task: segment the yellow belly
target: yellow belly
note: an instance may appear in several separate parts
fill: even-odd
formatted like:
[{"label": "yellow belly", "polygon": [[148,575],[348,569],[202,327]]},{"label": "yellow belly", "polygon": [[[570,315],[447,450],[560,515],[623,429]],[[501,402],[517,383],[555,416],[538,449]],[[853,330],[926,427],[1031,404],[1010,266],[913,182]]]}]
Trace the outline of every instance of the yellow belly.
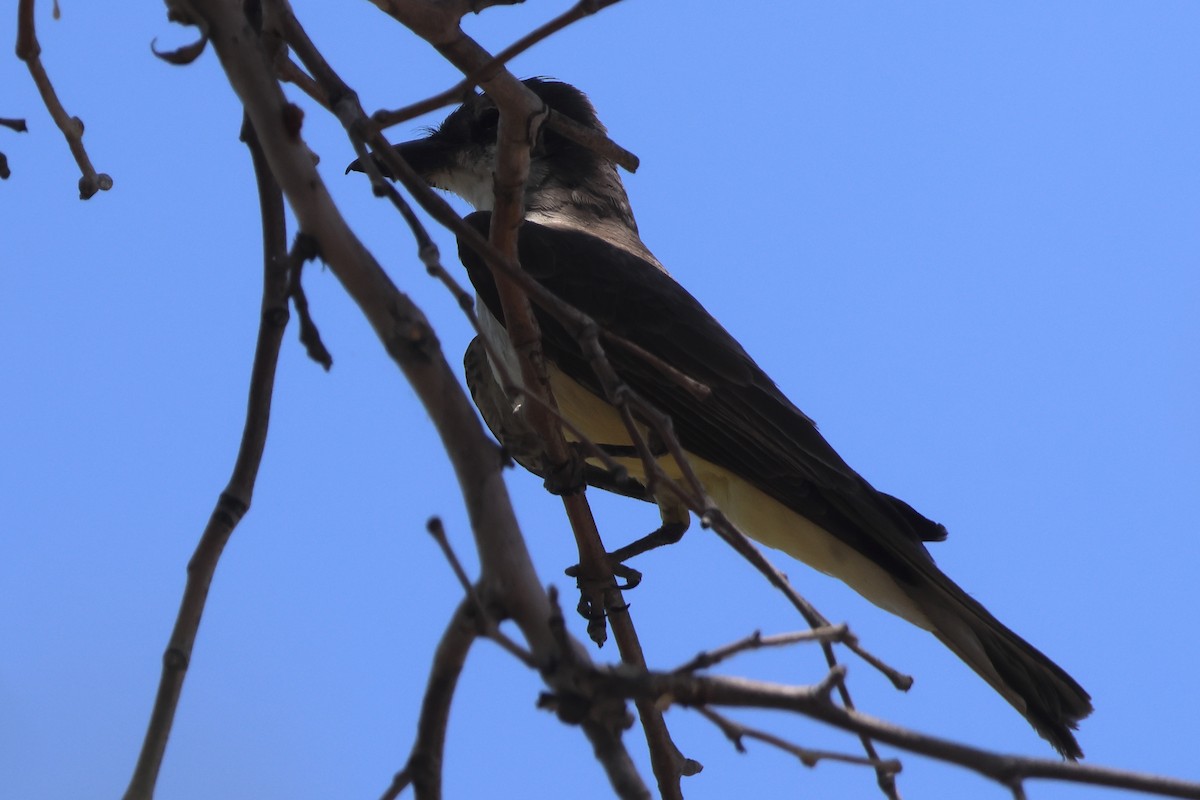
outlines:
[{"label": "yellow belly", "polygon": [[[743,533],[766,546],[778,549],[820,571],[840,579],[871,602],[927,630],[933,629],[931,623],[902,588],[880,567],[820,527],[734,474],[700,457],[689,454],[689,462],[710,496]],[[627,445],[633,443],[615,408],[551,366],[550,380],[560,410],[591,441],[602,444]],[[659,462],[666,475],[679,480],[683,475],[672,457],[663,457]],[[638,458],[616,459],[634,476],[644,478],[644,471]]]}]

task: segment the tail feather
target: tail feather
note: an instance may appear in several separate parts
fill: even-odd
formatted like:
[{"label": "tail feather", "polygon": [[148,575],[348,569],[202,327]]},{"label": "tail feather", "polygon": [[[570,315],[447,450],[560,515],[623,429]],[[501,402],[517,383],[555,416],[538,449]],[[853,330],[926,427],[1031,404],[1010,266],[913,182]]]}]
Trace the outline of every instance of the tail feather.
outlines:
[{"label": "tail feather", "polygon": [[953,591],[946,591],[951,587],[937,586],[913,596],[934,626],[933,634],[972,668],[1025,717],[1038,733],[1065,758],[1073,761],[1081,758],[1083,754],[1072,732],[1092,710],[1091,699],[1087,692],[1061,668],[1033,646],[1002,624],[977,602],[952,583]]}]

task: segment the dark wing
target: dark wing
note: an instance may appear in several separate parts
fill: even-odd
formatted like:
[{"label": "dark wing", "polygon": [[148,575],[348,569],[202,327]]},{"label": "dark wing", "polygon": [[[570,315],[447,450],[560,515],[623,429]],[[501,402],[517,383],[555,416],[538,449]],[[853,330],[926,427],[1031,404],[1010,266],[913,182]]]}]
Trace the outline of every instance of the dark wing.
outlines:
[{"label": "dark wing", "polygon": [[[524,223],[519,237],[520,262],[536,281],[616,334],[632,341],[712,389],[710,396],[701,401],[638,357],[616,346],[605,351],[623,381],[672,418],[677,436],[684,448],[743,477],[762,491],[820,525],[901,578],[911,572],[911,559],[929,559],[919,542],[944,539],[946,530],[892,496],[877,491],[852,470],[822,437],[811,420],[794,406],[736,341],[687,291],[651,263],[584,233]],[[602,390],[573,337],[549,315],[537,309],[546,355],[565,373],[602,397]],[[490,269],[470,249],[460,245],[460,255],[483,302],[502,323],[503,319]],[[483,233],[487,233],[488,213],[479,211],[466,219]]]},{"label": "dark wing", "polygon": [[[864,555],[898,581],[934,624],[935,634],[1011,702],[1066,758],[1082,755],[1070,729],[1092,710],[1088,694],[1057,665],[1002,624],[937,568],[922,543],[944,539],[945,530],[901,501],[874,489],[839,457],[808,418],[791,403],[739,345],[690,294],[652,264],[585,233],[523,223],[518,250],[522,265],[539,283],[598,322],[710,387],[712,393],[701,401],[624,348],[610,347],[605,350],[618,375],[636,392],[672,417],[674,430],[685,449],[736,474]],[[545,355],[569,376],[602,397],[599,385],[573,337],[547,313],[535,308],[542,330]],[[460,256],[483,303],[503,322],[492,274],[479,257],[460,243]],[[476,212],[467,221],[486,235],[490,215]]]}]

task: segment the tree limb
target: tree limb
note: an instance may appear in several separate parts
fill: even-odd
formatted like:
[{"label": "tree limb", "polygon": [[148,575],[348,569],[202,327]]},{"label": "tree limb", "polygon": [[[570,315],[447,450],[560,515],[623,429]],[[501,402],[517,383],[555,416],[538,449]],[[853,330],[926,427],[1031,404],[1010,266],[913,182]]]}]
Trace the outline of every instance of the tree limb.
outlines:
[{"label": "tree limb", "polygon": [[964,767],[1015,791],[1027,780],[1044,779],[1125,789],[1167,797],[1200,799],[1200,783],[1072,762],[1004,755],[925,734],[895,725],[832,702],[824,685],[800,687],[721,676],[704,676],[676,673],[635,673],[626,666],[596,671],[593,675],[597,693],[614,692],[623,697],[643,696],[691,707],[701,707],[711,705],[769,709],[798,712],[842,729],[919,754]]},{"label": "tree limb", "polygon": [[34,12],[34,0],[18,0],[18,37],[16,47],[16,55],[26,63],[44,104],[66,139],[70,150],[82,173],[79,183],[80,199],[87,200],[99,191],[106,191],[112,188],[113,180],[109,175],[97,172],[93,166],[82,141],[85,126],[80,118],[70,116],[61,103],[40,58],[41,48],[36,35]]},{"label": "tree limb", "polygon": [[258,188],[263,229],[264,282],[260,324],[250,382],[245,424],[232,474],[214,509],[187,569],[188,576],[178,615],[163,658],[162,675],[144,742],[124,800],[148,800],[152,797],[209,590],[220,556],[235,527],[249,508],[266,441],[278,354],[288,319],[287,296],[289,261],[286,248],[286,227],[282,196],[268,168],[260,146],[248,121],[243,126],[243,138],[251,152]]}]

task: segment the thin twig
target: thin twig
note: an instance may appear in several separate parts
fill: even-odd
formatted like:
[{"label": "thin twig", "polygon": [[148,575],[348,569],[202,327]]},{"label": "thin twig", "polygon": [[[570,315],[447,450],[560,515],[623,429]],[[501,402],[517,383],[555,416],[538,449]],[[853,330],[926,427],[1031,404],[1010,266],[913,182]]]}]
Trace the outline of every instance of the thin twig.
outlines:
[{"label": "thin twig", "polygon": [[[792,587],[786,576],[771,564],[756,546],[726,518],[723,512],[713,509],[703,519],[730,545],[783,593],[805,618],[809,625],[815,628],[829,625],[828,621]],[[912,678],[892,668],[874,656],[867,657],[852,637],[845,642],[849,647],[888,677],[899,689],[906,690],[912,683]],[[900,800],[894,773],[877,767],[876,772],[877,784],[889,800]],[[876,762],[882,761],[873,742],[867,734],[859,732],[859,739],[867,758]],[[848,688],[844,682],[838,682],[837,687],[840,700],[847,711],[854,711],[855,707]],[[838,667],[837,657],[830,642],[822,641],[821,648],[827,664],[831,670]]]},{"label": "thin twig", "polygon": [[492,640],[531,669],[538,669],[539,665],[531,653],[517,644],[499,629],[499,622],[484,604],[475,585],[471,583],[459,559],[450,544],[440,517],[434,516],[427,521],[426,529],[438,544],[465,593],[475,615],[478,632]]},{"label": "thin twig", "polygon": [[327,110],[331,110],[327,96],[318,84],[294,62],[287,58],[281,58],[276,65],[276,71],[281,79],[296,86],[308,96]]},{"label": "thin twig", "polygon": [[64,135],[73,156],[82,173],[79,183],[80,199],[87,200],[99,191],[106,191],[112,188],[113,180],[109,175],[97,172],[93,166],[82,141],[85,126],[80,118],[70,116],[61,103],[40,58],[41,48],[36,35],[34,8],[34,0],[18,0],[18,33],[16,54],[21,60],[25,61],[45,106]]},{"label": "thin twig", "polygon": [[479,633],[475,604],[471,598],[467,598],[458,606],[436,648],[419,715],[416,738],[403,769],[395,775],[390,786],[381,796],[381,800],[395,800],[407,786],[414,785],[417,796],[423,800],[438,800],[441,796],[443,754],[451,705],[456,687],[470,650]]},{"label": "thin twig", "polygon": [[324,344],[319,331],[311,315],[307,298],[302,282],[303,265],[308,261],[318,257],[317,243],[309,236],[299,232],[296,237],[288,257],[289,265],[288,295],[294,306],[299,320],[299,337],[309,358],[322,366],[327,373],[331,368],[333,363],[332,356]]},{"label": "thin twig", "polygon": [[712,667],[721,662],[743,652],[772,647],[780,647],[803,642],[841,642],[848,633],[848,628],[845,624],[813,628],[809,630],[770,636],[763,636],[759,630],[737,641],[709,651],[703,651],[684,664],[675,668],[674,672],[691,672]]},{"label": "thin twig", "polygon": [[[556,587],[550,586],[548,593],[552,610],[548,627],[560,644],[563,672],[571,678],[566,683],[568,692],[542,698],[551,700],[548,705],[539,699],[539,707],[552,707],[563,722],[578,722],[597,746],[596,755],[606,772],[617,796],[625,800],[649,800],[650,794],[626,751],[608,749],[607,744],[620,741],[621,733],[633,724],[621,700],[615,698],[581,697],[577,693],[576,677],[589,674],[590,670],[569,645],[569,640]],[[577,698],[583,702],[573,702]]]},{"label": "thin twig", "polygon": [[695,398],[702,401],[708,398],[712,392],[711,388],[706,384],[693,378],[634,342],[602,328],[598,334],[606,341],[631,353],[646,363],[658,372],[666,376],[686,390]]},{"label": "thin twig", "polygon": [[247,120],[243,125],[243,138],[251,152],[259,193],[263,229],[264,277],[261,318],[251,376],[244,429],[230,480],[218,500],[187,568],[188,576],[178,615],[163,658],[163,670],[147,731],[125,800],[148,800],[152,797],[210,587],[220,556],[235,527],[250,507],[254,487],[266,442],[275,374],[283,335],[289,316],[286,302],[288,267],[285,220],[282,195],[269,170],[254,131]]},{"label": "thin twig", "polygon": [[811,768],[823,760],[868,766],[898,774],[903,767],[897,758],[878,761],[858,756],[835,752],[801,747],[772,734],[743,724],[730,719],[710,708],[701,706],[695,710],[717,725],[739,752],[747,752],[742,742],[744,738],[756,739],[796,756],[804,766]]},{"label": "thin twig", "polygon": [[[19,133],[27,132],[27,126],[24,119],[5,118],[0,118],[0,127],[4,127]],[[0,151],[0,179],[8,179],[11,175],[11,171],[8,165],[7,155]]]}]

